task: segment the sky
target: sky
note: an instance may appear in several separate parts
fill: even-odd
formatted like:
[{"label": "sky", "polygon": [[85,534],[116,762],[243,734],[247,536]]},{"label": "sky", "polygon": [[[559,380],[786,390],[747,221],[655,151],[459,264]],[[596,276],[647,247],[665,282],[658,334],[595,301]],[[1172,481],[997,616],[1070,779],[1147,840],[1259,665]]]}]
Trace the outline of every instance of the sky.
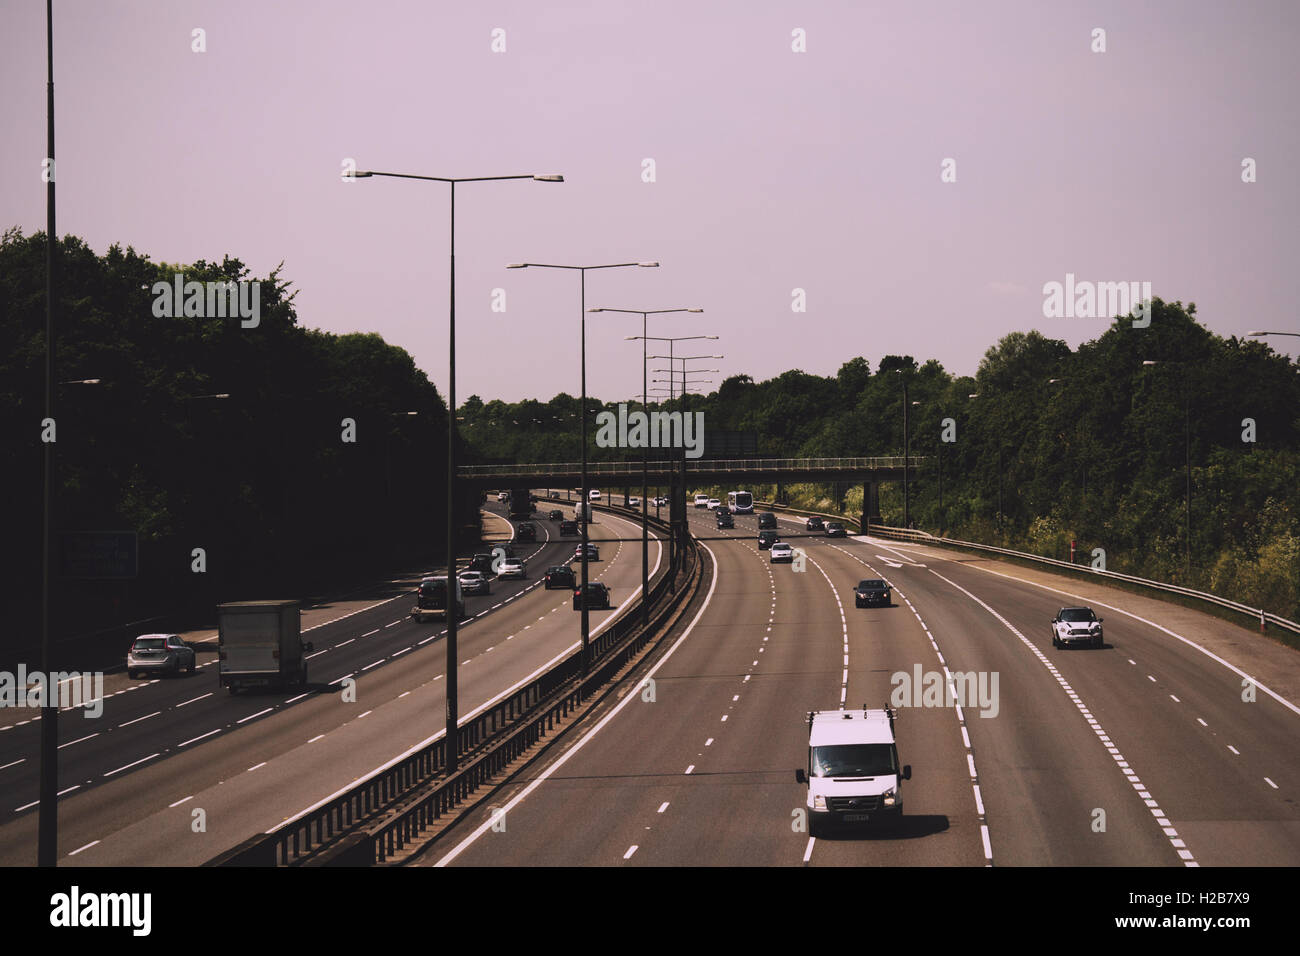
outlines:
[{"label": "sky", "polygon": [[[489,181],[456,186],[457,398],[517,400],[580,392],[581,289],[577,271],[504,268],[513,261],[584,265],[656,260],[660,269],[609,269],[586,273],[586,307],[703,310],[649,318],[651,336],[718,335],[718,341],[679,343],[676,354],[723,354],[691,365],[764,380],[792,368],[829,376],[853,356],[935,358],[954,374],[974,374],[984,351],[1009,332],[1035,329],[1076,347],[1107,329],[1109,316],[1044,317],[1045,283],[1142,282],[1165,301],[1196,302],[1200,322],[1224,337],[1257,329],[1300,332],[1293,296],[1300,184],[1285,165],[1300,158],[1300,5],[1293,2],[740,2],[400,2],[396,0],[54,0],[58,231],[79,236],[101,255],[113,242],[168,263],[237,257],[262,277],[282,262],[302,325],[339,333],[373,332],[406,349],[445,395],[448,373],[450,186],[387,178],[344,180],[345,167],[444,177],[562,174],[566,182]],[[45,2],[0,0],[0,227],[45,227]],[[587,315],[588,393],[610,402],[641,392],[640,316]],[[1300,338],[1269,338],[1273,348],[1296,356]]]}]

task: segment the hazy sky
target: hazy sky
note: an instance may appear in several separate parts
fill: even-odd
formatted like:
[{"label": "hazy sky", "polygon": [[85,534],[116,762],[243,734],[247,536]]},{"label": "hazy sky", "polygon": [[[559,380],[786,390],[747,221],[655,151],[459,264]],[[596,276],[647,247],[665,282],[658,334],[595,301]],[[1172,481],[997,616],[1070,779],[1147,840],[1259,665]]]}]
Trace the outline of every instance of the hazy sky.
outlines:
[{"label": "hazy sky", "polygon": [[[1055,280],[1148,281],[1155,296],[1197,304],[1201,321],[1223,336],[1258,328],[1300,331],[1294,299],[1300,191],[1292,164],[1300,159],[1300,5],[1293,2],[652,2],[438,2],[263,0],[54,0],[59,232],[80,235],[100,254],[114,241],[169,263],[238,256],[259,276],[283,262],[303,325],[337,332],[374,331],[408,351],[444,392],[447,354],[449,187],[381,178],[342,182],[345,157],[362,168],[452,177],[561,172],[567,183],[475,183],[457,187],[458,398],[544,398],[578,390],[579,275],[503,268],[512,261],[590,264],[657,258],[663,267],[588,273],[587,305],[620,308],[704,307],[705,315],[652,317],[651,335],[718,334],[719,342],[685,344],[726,358],[698,365],[766,378],[792,367],[832,375],[848,357],[905,353],[971,375],[985,349],[1009,331],[1037,328],[1074,346],[1103,332],[1106,318],[1043,318],[1043,284]],[[0,0],[0,227],[45,228],[45,2]],[[593,315],[588,319],[588,393],[614,401],[640,392],[640,317]],[[1242,183],[1242,161],[1255,160],[1257,182]],[[806,313],[792,312],[793,289],[805,290]],[[206,52],[192,52],[193,29],[205,30]],[[505,289],[506,312],[493,312],[493,289]],[[940,181],[947,158],[956,161],[956,182]],[[1294,356],[1300,338],[1269,341]],[[1095,28],[1105,29],[1105,52],[1093,52]],[[495,29],[504,30],[504,52],[493,52]]]}]

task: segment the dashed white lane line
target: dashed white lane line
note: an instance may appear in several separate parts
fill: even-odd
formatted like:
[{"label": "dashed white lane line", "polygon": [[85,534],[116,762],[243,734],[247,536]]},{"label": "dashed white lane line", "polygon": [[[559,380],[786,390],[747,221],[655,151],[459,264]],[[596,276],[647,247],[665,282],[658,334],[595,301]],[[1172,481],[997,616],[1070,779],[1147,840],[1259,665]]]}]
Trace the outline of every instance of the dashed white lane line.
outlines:
[{"label": "dashed white lane line", "polygon": [[73,851],[68,854],[69,857],[74,856],[100,843],[100,840],[95,840]]},{"label": "dashed white lane line", "polygon": [[1228,749],[1235,755],[1240,755],[1240,753],[1235,747],[1231,745],[1227,745],[1227,749]]},{"label": "dashed white lane line", "polygon": [[182,747],[221,732],[220,728],[217,729],[178,744],[178,747]]},{"label": "dashed white lane line", "polygon": [[669,806],[669,802],[663,802],[660,806],[656,812],[661,814],[664,813]]},{"label": "dashed white lane line", "polygon": [[1264,777],[1265,782],[1269,784],[1273,789],[1279,789],[1278,785],[1271,780],[1268,776]]},{"label": "dashed white lane line", "polygon": [[359,636],[363,638],[379,633],[380,628],[376,628]]},{"label": "dashed white lane line", "polygon": [[[929,569],[931,573],[964,594],[991,614],[1020,640],[1049,672],[1069,697],[1116,763],[1118,768],[1133,785],[1138,786],[1142,782],[1114,746],[1111,739],[1052,661],[1031,641],[1000,613],[965,588],[933,569]],[[1154,799],[1148,798],[1144,800],[1156,820],[1157,825],[1165,829],[1166,838],[1177,839],[1177,832],[1168,821],[1165,813]],[[1198,866],[1191,852],[1181,847],[1173,847],[1186,866]],[[1149,789],[1143,786],[1141,790],[1145,792]]]},{"label": "dashed white lane line", "polygon": [[803,858],[803,862],[806,863],[810,860],[815,844],[815,838],[809,836]]},{"label": "dashed white lane line", "polygon": [[161,712],[155,712],[118,725],[118,728],[120,728],[152,718],[152,717],[161,715]]},{"label": "dashed white lane line", "polygon": [[16,766],[26,761],[27,758],[20,758],[20,759],[4,765],[0,765],[0,770],[6,769],[10,767]]},{"label": "dashed white lane line", "polygon": [[695,768],[694,764],[688,766],[684,772],[686,774],[691,774]]},{"label": "dashed white lane line", "polygon": [[365,666],[360,670],[363,672],[374,667],[378,666],[383,663],[385,659],[381,659]]},{"label": "dashed white lane line", "polygon": [[[97,732],[86,736],[60,745],[56,748],[60,750],[73,745],[93,738],[99,736],[99,732]],[[2,766],[0,769],[4,769]]]},{"label": "dashed white lane line", "polygon": [[176,705],[176,709],[207,698],[213,696],[213,692],[209,692],[209,693],[201,695],[197,697]]},{"label": "dashed white lane line", "polygon": [[265,714],[271,712],[273,708],[269,707],[264,709],[239,720],[235,723],[240,724],[248,721]]},{"label": "dashed white lane line", "polygon": [[313,743],[319,740],[324,738],[326,735],[322,733],[310,739],[307,743]]},{"label": "dashed white lane line", "polygon": [[303,699],[310,695],[309,693],[305,693],[289,699],[283,702],[283,705],[287,705]]},{"label": "dashed white lane line", "polygon": [[146,757],[106,773],[102,776],[108,777],[120,772],[148,761],[159,756],[159,752]]},{"label": "dashed white lane line", "polygon": [[354,642],[357,638],[352,638],[334,645],[335,648],[341,647]]},{"label": "dashed white lane line", "polygon": [[174,802],[169,804],[169,808],[174,808],[187,802],[193,799],[193,795],[190,795]]},{"label": "dashed white lane line", "polygon": [[638,848],[638,845],[632,845],[628,849],[623,856],[623,860],[627,860],[634,854]]},{"label": "dashed white lane line", "polygon": [[267,761],[263,761],[258,764],[248,768],[246,772],[251,772],[266,766]]}]

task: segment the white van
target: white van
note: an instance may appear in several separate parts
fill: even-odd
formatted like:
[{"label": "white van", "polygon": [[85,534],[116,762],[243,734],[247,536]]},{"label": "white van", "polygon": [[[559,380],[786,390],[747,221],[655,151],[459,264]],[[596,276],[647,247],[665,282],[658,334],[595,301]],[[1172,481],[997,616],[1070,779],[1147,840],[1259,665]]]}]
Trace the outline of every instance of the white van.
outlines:
[{"label": "white van", "polygon": [[808,713],[809,739],[807,768],[796,769],[796,781],[806,784],[810,835],[817,836],[832,825],[897,821],[902,815],[901,781],[911,778],[911,766],[899,764],[894,734],[895,711],[889,709],[865,709],[858,710],[838,710]]}]

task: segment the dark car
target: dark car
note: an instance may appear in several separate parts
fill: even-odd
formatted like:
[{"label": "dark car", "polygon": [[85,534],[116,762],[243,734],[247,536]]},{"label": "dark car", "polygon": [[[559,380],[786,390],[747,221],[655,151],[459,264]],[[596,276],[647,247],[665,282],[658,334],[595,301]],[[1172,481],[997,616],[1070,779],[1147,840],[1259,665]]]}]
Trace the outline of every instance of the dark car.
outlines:
[{"label": "dark car", "polygon": [[129,649],[127,659],[127,678],[133,678],[138,674],[161,672],[192,675],[196,668],[196,654],[194,648],[175,634],[149,634],[138,636]]},{"label": "dark car", "polygon": [[558,509],[553,509],[548,512],[548,519],[552,521],[562,521],[564,520],[562,511]]},{"label": "dark car", "polygon": [[[410,615],[423,622],[426,615],[437,616],[445,616],[447,608],[447,580],[445,576],[423,578],[417,590],[417,602]],[[458,583],[456,609],[458,619],[465,618],[465,606],[462,589]]]},{"label": "dark car", "polygon": [[828,522],[825,527],[825,533],[827,537],[838,538],[842,538],[847,537],[847,531],[841,522]]},{"label": "dark car", "polygon": [[558,500],[560,499],[560,492],[552,490],[549,494],[549,499]]},{"label": "dark car", "polygon": [[775,529],[777,526],[777,519],[775,513],[771,512],[760,512],[757,518],[757,527],[760,529]]},{"label": "dark car", "polygon": [[724,513],[720,510],[717,515],[717,529],[734,529],[735,525],[734,518],[730,512]]},{"label": "dark car", "polygon": [[[586,587],[586,607],[590,609],[608,609],[612,607],[610,600],[610,589],[603,582],[589,582]],[[579,611],[582,607],[582,589],[578,588],[574,590],[573,609]]]},{"label": "dark car", "polygon": [[531,542],[535,542],[537,537],[536,527],[530,522],[521,522],[516,529],[516,540],[522,542],[526,541]]},{"label": "dark car", "polygon": [[770,530],[759,531],[757,542],[760,550],[770,549],[771,545],[779,540],[778,532]]},{"label": "dark car", "polygon": [[819,516],[814,515],[807,518],[805,528],[807,531],[824,530],[824,526],[823,519]]},{"label": "dark car", "polygon": [[559,534],[562,536],[575,536],[579,535],[579,529],[576,521],[572,520],[562,520],[559,526]]},{"label": "dark car", "polygon": [[574,589],[576,581],[573,569],[565,564],[561,566],[553,566],[548,569],[543,579],[545,589]]},{"label": "dark car", "polygon": [[475,553],[472,557],[467,570],[488,573],[493,572],[493,555],[490,553]]},{"label": "dark car", "polygon": [[723,514],[734,514],[730,508],[727,504],[720,504],[716,510],[715,508],[715,513],[720,515]]},{"label": "dark car", "polygon": [[892,607],[891,588],[885,581],[878,579],[865,579],[860,581],[855,590],[855,606],[860,608],[874,605]]}]

